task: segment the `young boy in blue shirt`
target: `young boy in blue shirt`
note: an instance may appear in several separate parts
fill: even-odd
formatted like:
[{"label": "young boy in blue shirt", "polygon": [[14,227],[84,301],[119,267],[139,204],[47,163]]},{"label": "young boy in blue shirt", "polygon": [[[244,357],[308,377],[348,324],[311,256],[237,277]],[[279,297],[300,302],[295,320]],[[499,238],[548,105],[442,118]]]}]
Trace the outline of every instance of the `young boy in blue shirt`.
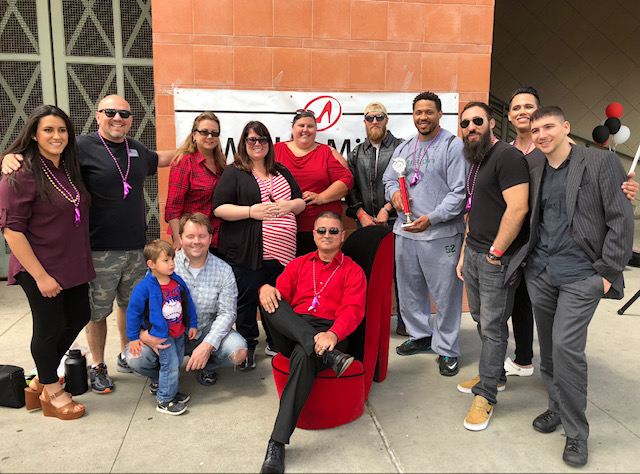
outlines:
[{"label": "young boy in blue shirt", "polygon": [[195,307],[185,282],[174,272],[175,266],[174,261],[175,251],[172,245],[157,238],[144,246],[144,255],[149,270],[143,280],[133,289],[127,310],[127,335],[129,339],[129,354],[134,357],[140,356],[142,344],[139,338],[141,329],[147,329],[150,335],[166,339],[167,348],[158,350],[160,368],[158,381],[151,380],[151,393],[155,391],[158,404],[157,411],[172,415],[179,415],[186,411],[189,395],[178,392],[179,370],[185,354],[185,342],[184,335],[186,330],[190,339],[195,339],[197,332],[197,317]]}]

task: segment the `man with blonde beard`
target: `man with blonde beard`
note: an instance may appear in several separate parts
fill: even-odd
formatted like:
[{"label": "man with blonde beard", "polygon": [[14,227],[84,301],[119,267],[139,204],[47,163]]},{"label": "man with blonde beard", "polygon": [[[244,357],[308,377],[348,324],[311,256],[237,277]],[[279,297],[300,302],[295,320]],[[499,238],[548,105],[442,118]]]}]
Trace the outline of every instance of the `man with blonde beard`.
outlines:
[{"label": "man with blonde beard", "polygon": [[[350,193],[347,197],[348,207],[345,214],[357,220],[359,228],[374,225],[385,225],[393,228],[397,215],[391,203],[387,202],[384,195],[384,185],[382,181],[382,177],[396,148],[403,140],[395,137],[387,128],[389,120],[386,107],[381,102],[371,102],[366,107],[364,113],[364,122],[367,138],[361,143],[349,154],[347,159],[349,167],[354,179],[354,185]],[[397,324],[396,333],[403,336],[408,336],[404,323],[401,316],[397,285],[394,271],[394,284],[396,297],[397,315]]]}]

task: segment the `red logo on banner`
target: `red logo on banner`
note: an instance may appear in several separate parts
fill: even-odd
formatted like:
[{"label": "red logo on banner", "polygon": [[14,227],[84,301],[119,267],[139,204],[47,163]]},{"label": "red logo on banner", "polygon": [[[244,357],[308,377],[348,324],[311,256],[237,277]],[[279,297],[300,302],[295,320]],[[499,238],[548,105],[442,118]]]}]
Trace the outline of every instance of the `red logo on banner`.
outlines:
[{"label": "red logo on banner", "polygon": [[319,132],[327,130],[336,124],[342,115],[342,108],[340,102],[332,96],[320,96],[310,101],[305,107],[305,109],[313,111],[315,115],[318,127],[317,130]]}]

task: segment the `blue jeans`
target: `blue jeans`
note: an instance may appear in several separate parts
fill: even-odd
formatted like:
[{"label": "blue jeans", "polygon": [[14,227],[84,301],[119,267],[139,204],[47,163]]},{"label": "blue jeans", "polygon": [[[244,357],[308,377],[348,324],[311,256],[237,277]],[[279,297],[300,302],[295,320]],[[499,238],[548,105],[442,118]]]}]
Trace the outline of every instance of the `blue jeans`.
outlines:
[{"label": "blue jeans", "polygon": [[165,343],[171,346],[164,349],[159,349],[159,369],[158,380],[159,388],[157,394],[157,398],[158,402],[168,402],[172,401],[178,391],[179,379],[179,370],[183,360],[185,351],[185,337],[184,335],[177,337],[168,337]]},{"label": "blue jeans", "polygon": [[464,252],[464,259],[462,271],[466,288],[468,302],[471,314],[476,323],[482,344],[479,366],[480,382],[475,385],[472,390],[474,394],[486,398],[491,405],[495,405],[497,401],[497,389],[498,383],[506,384],[506,377],[504,369],[504,361],[507,347],[508,333],[507,321],[512,311],[516,287],[512,286],[503,289],[504,279],[504,273],[507,267],[506,257],[501,265],[495,265],[488,262],[485,253],[479,253],[466,245]]},{"label": "blue jeans", "polygon": [[[235,364],[229,357],[236,350],[247,348],[246,342],[241,335],[232,329],[222,340],[219,349],[212,352],[204,370],[207,373],[211,373],[220,368]],[[132,357],[129,353],[129,346],[127,345],[125,353],[128,365],[137,373],[148,378],[153,382],[157,382],[159,378],[160,364],[158,356],[152,349],[145,345],[142,349],[142,354],[138,357]],[[186,354],[190,355],[195,348],[203,341],[204,335],[199,338],[191,341],[186,341]],[[206,327],[200,334],[208,334],[209,330]]]}]

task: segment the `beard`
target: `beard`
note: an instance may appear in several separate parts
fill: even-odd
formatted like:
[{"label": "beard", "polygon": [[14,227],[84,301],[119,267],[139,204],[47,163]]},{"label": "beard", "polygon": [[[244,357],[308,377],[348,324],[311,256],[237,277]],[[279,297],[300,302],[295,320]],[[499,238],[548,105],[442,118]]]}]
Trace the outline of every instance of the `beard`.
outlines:
[{"label": "beard", "polygon": [[468,137],[464,136],[463,137],[464,146],[463,151],[465,158],[472,164],[476,164],[481,163],[491,147],[492,137],[489,129],[486,132],[481,134],[479,140],[469,141]]},{"label": "beard", "polygon": [[381,128],[367,128],[366,131],[367,138],[374,143],[378,143],[382,141],[385,137],[387,133],[386,126],[382,126]]}]

